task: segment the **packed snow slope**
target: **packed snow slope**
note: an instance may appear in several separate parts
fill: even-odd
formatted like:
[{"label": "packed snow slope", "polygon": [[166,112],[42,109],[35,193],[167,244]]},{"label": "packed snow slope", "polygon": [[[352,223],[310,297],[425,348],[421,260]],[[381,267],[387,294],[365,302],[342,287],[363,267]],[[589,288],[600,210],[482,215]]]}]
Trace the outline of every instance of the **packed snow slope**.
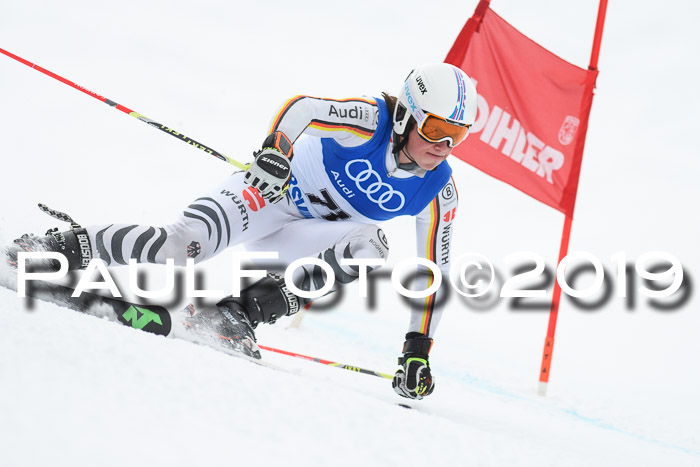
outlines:
[{"label": "packed snow slope", "polygon": [[[262,356],[285,370],[270,369],[191,343],[149,335],[114,323],[41,302],[25,303],[12,290],[0,289],[0,466],[183,465],[226,463],[305,465],[404,465],[408,463],[481,466],[700,465],[699,303],[693,286],[700,263],[697,246],[700,227],[692,211],[699,196],[696,130],[700,100],[696,82],[700,41],[695,27],[700,9],[694,2],[677,2],[676,10],[659,10],[653,3],[625,1],[610,2],[599,64],[600,74],[589,127],[570,250],[587,251],[599,258],[611,276],[613,294],[593,310],[582,310],[565,296],[561,306],[548,397],[535,395],[547,322],[546,306],[528,311],[514,309],[510,298],[466,302],[453,294],[435,338],[430,364],[436,377],[436,392],[421,402],[396,397],[388,380],[268,353]],[[286,2],[121,2],[109,6],[84,1],[7,3],[0,18],[0,46],[233,157],[246,161],[265,136],[269,120],[279,104],[296,94],[341,98],[387,91],[396,94],[412,66],[443,59],[477,1],[357,2],[343,5],[319,1]],[[127,222],[157,225],[171,222],[181,209],[230,174],[234,168],[21,64],[0,55],[0,127],[2,131],[0,245],[26,232],[41,233],[58,224],[35,208],[38,201],[67,212],[83,224]],[[297,330],[286,321],[259,330],[259,343],[386,373],[394,372],[408,321],[407,306],[381,275],[373,301],[360,298],[355,286],[311,309]],[[563,216],[455,159],[451,161],[461,200],[455,227],[453,257],[475,251],[491,259],[504,279],[513,275],[503,259],[516,251],[536,251],[551,268],[557,259]],[[492,1],[494,10],[536,41],[578,66],[587,66],[598,2]],[[616,297],[614,253],[624,252],[630,262],[645,252],[662,250],[677,256],[685,270],[685,302],[669,312],[635,291],[628,300]],[[400,219],[382,225],[391,245],[390,265],[415,254],[412,220]],[[231,251],[200,266],[207,289],[230,288]],[[154,288],[164,281],[162,268],[149,268]],[[114,270],[118,283],[127,284],[126,271]],[[0,281],[13,281],[13,274],[3,269]],[[581,277],[581,289],[593,278]]]}]

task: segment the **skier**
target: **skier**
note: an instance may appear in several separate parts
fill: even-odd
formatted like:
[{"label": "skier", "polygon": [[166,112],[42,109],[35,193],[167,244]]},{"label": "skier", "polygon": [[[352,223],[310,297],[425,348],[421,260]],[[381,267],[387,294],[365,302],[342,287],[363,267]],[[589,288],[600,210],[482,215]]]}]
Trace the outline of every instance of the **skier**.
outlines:
[{"label": "skier", "polygon": [[[273,117],[269,134],[247,170],[235,173],[212,192],[189,205],[175,223],[164,227],[116,224],[82,227],[75,225],[67,232],[49,231],[45,237],[25,235],[8,250],[9,261],[16,261],[17,252],[41,249],[65,253],[71,270],[84,268],[93,257],[103,260],[108,266],[126,265],[131,257],[140,262],[164,264],[169,257],[182,266],[189,257],[200,263],[231,246],[243,244],[248,251],[278,251],[281,264],[303,257],[315,256],[331,266],[340,285],[357,279],[359,267],[340,264],[343,258],[387,259],[389,247],[383,231],[375,224],[402,215],[415,216],[418,255],[436,263],[444,274],[449,274],[451,229],[457,206],[457,194],[446,157],[466,136],[476,117],[476,89],[467,74],[452,65],[442,63],[423,65],[409,73],[397,98],[383,92],[381,98],[364,97],[338,100],[296,95],[285,103]],[[240,351],[259,358],[253,329],[260,323],[274,323],[278,318],[295,313],[309,301],[290,292],[281,276],[273,272],[244,289],[238,297],[226,297],[215,308],[192,319],[217,324],[218,330]],[[442,310],[441,289],[412,310],[409,326],[392,386],[399,395],[417,400],[432,393],[434,386],[428,358]],[[304,291],[316,291],[325,284],[320,268],[309,265],[296,269],[293,283]],[[430,271],[421,269],[415,284],[417,291],[427,289],[433,279]]]}]

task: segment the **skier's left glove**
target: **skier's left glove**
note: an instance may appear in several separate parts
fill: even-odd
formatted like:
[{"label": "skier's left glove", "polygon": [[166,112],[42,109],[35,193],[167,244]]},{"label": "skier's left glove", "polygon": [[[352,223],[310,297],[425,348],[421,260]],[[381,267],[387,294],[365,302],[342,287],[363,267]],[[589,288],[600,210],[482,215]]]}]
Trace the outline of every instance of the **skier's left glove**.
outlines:
[{"label": "skier's left glove", "polygon": [[263,198],[267,199],[274,204],[281,200],[286,193],[291,175],[291,160],[293,156],[293,145],[283,132],[276,131],[269,135],[265,140],[260,151],[254,153],[255,158],[245,173],[245,182],[258,190]]},{"label": "skier's left glove", "polygon": [[403,356],[399,358],[399,364],[401,367],[395,374],[392,382],[392,386],[397,394],[404,397],[419,400],[433,392],[435,385],[429,366],[428,355],[433,342],[432,339],[420,333],[412,332],[407,334],[403,349]]}]

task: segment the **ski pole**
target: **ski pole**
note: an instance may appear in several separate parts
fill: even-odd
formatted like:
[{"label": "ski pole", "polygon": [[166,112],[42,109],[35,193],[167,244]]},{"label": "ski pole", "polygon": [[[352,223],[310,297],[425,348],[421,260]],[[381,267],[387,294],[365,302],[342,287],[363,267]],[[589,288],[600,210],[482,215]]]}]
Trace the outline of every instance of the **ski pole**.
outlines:
[{"label": "ski pole", "polygon": [[99,95],[56,74],[16,55],[10,52],[0,48],[0,53],[5,55],[55,79],[88,95],[97,99],[127,114],[183,141],[216,157],[221,160],[229,163],[244,170],[249,166],[222,154],[215,150],[190,138],[183,134],[152,120],[128,108],[109,99]]},{"label": "ski pole", "polygon": [[261,345],[258,345],[260,349],[264,350],[310,361],[338,368],[361,373],[388,379],[393,379],[393,375],[388,374],[362,368],[350,365],[334,362],[327,360],[308,356],[283,350]]}]

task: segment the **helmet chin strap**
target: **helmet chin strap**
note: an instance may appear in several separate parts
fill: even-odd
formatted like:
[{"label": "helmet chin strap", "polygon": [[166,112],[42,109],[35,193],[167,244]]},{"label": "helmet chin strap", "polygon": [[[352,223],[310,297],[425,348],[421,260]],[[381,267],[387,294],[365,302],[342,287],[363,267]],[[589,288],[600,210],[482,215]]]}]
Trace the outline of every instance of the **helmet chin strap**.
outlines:
[{"label": "helmet chin strap", "polygon": [[[407,171],[422,178],[427,172],[427,170],[419,166],[416,162],[414,158],[410,154],[405,146],[401,150],[395,153],[395,157],[397,165],[400,169]],[[407,163],[400,163],[399,160],[401,151],[402,151],[411,162]]]},{"label": "helmet chin strap", "polygon": [[[410,155],[406,148],[408,140],[407,136],[402,137],[395,132],[394,131],[392,140],[395,142],[392,152],[394,156],[397,167],[403,170],[423,178],[427,172],[427,170],[422,168],[416,163],[414,158]],[[402,151],[411,162],[407,163],[400,163],[400,155]],[[410,131],[410,124],[407,130]]]}]

